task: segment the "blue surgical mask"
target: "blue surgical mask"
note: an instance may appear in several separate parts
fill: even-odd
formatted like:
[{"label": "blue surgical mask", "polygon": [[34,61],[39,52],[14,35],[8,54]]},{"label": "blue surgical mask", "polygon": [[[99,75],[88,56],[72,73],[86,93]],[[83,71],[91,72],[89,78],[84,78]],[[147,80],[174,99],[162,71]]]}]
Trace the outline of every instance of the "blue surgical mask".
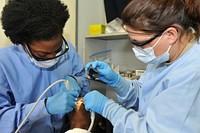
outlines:
[{"label": "blue surgical mask", "polygon": [[167,51],[161,55],[160,56],[156,56],[153,49],[159,42],[162,37],[163,37],[164,33],[162,35],[155,44],[151,47],[146,48],[142,49],[141,47],[135,46],[132,48],[135,54],[136,58],[140,60],[145,63],[150,64],[160,64],[169,60],[169,51],[171,48],[171,44],[169,47]]}]

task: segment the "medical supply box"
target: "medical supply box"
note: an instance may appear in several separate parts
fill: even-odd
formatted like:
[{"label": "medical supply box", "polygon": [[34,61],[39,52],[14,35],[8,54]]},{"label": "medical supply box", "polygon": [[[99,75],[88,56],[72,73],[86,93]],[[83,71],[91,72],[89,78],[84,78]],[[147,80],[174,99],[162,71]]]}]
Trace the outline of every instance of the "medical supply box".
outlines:
[{"label": "medical supply box", "polygon": [[106,26],[102,24],[93,24],[89,26],[89,34],[92,35],[104,34],[105,32],[105,30]]}]

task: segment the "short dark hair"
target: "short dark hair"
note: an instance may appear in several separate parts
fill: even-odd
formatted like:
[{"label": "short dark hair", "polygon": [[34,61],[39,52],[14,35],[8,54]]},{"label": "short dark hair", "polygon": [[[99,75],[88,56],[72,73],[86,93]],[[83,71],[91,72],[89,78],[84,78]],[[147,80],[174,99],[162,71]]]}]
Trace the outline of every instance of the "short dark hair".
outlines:
[{"label": "short dark hair", "polygon": [[10,38],[11,41],[15,44],[21,44],[25,43],[29,44],[34,41],[43,40],[48,40],[58,35],[63,33],[63,29],[67,20],[68,20],[69,16],[68,7],[62,3],[61,2],[60,0],[11,0],[13,1],[8,1],[4,7],[2,13],[1,21],[2,23],[2,27],[4,30],[5,35]]}]

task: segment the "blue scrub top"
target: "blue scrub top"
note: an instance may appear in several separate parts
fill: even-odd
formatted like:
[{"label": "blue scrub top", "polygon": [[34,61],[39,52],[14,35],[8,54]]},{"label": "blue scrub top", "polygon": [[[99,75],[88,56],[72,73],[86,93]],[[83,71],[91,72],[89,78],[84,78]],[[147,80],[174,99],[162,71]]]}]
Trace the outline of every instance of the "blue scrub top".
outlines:
[{"label": "blue scrub top", "polygon": [[[196,44],[178,59],[170,65],[166,64],[154,65],[151,64],[147,65],[146,71],[142,77],[138,80],[129,81],[129,90],[126,96],[118,96],[119,102],[123,105],[121,106],[111,100],[107,103],[103,111],[103,116],[107,118],[111,121],[114,126],[113,132],[116,133],[200,133],[200,106],[199,108],[200,102],[200,44],[196,43]],[[137,111],[130,108],[136,105],[139,106],[139,110]]]},{"label": "blue scrub top", "polygon": [[[38,98],[47,87],[54,82],[60,79],[62,79],[67,75],[71,75],[75,77],[79,82],[81,89],[81,96],[84,96],[89,90],[89,84],[85,74],[83,63],[80,57],[69,41],[69,51],[61,57],[56,65],[50,68],[46,69],[37,67],[31,62],[29,57],[22,47],[21,45],[13,45],[0,49],[0,129],[2,133],[9,133],[14,132],[19,125],[24,119]],[[57,84],[50,89],[36,107],[25,124],[21,129],[20,132],[37,133],[53,133],[60,132],[62,126],[67,123],[63,123],[64,119],[64,114],[56,115],[50,115],[47,111],[44,104],[44,99],[53,95],[58,92],[61,84]]]}]

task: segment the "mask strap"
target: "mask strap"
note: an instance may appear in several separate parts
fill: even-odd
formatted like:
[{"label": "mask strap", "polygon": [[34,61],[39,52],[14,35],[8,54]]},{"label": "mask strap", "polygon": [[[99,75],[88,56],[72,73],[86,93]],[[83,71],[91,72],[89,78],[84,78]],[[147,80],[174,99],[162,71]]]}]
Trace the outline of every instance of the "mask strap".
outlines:
[{"label": "mask strap", "polygon": [[167,54],[169,52],[172,46],[173,45],[170,45],[167,51]]},{"label": "mask strap", "polygon": [[163,36],[165,32],[163,32],[159,39],[157,41],[152,47],[153,48],[157,45]]},{"label": "mask strap", "polygon": [[32,55],[27,45],[25,43],[25,52],[26,50],[30,58],[32,58]]}]

